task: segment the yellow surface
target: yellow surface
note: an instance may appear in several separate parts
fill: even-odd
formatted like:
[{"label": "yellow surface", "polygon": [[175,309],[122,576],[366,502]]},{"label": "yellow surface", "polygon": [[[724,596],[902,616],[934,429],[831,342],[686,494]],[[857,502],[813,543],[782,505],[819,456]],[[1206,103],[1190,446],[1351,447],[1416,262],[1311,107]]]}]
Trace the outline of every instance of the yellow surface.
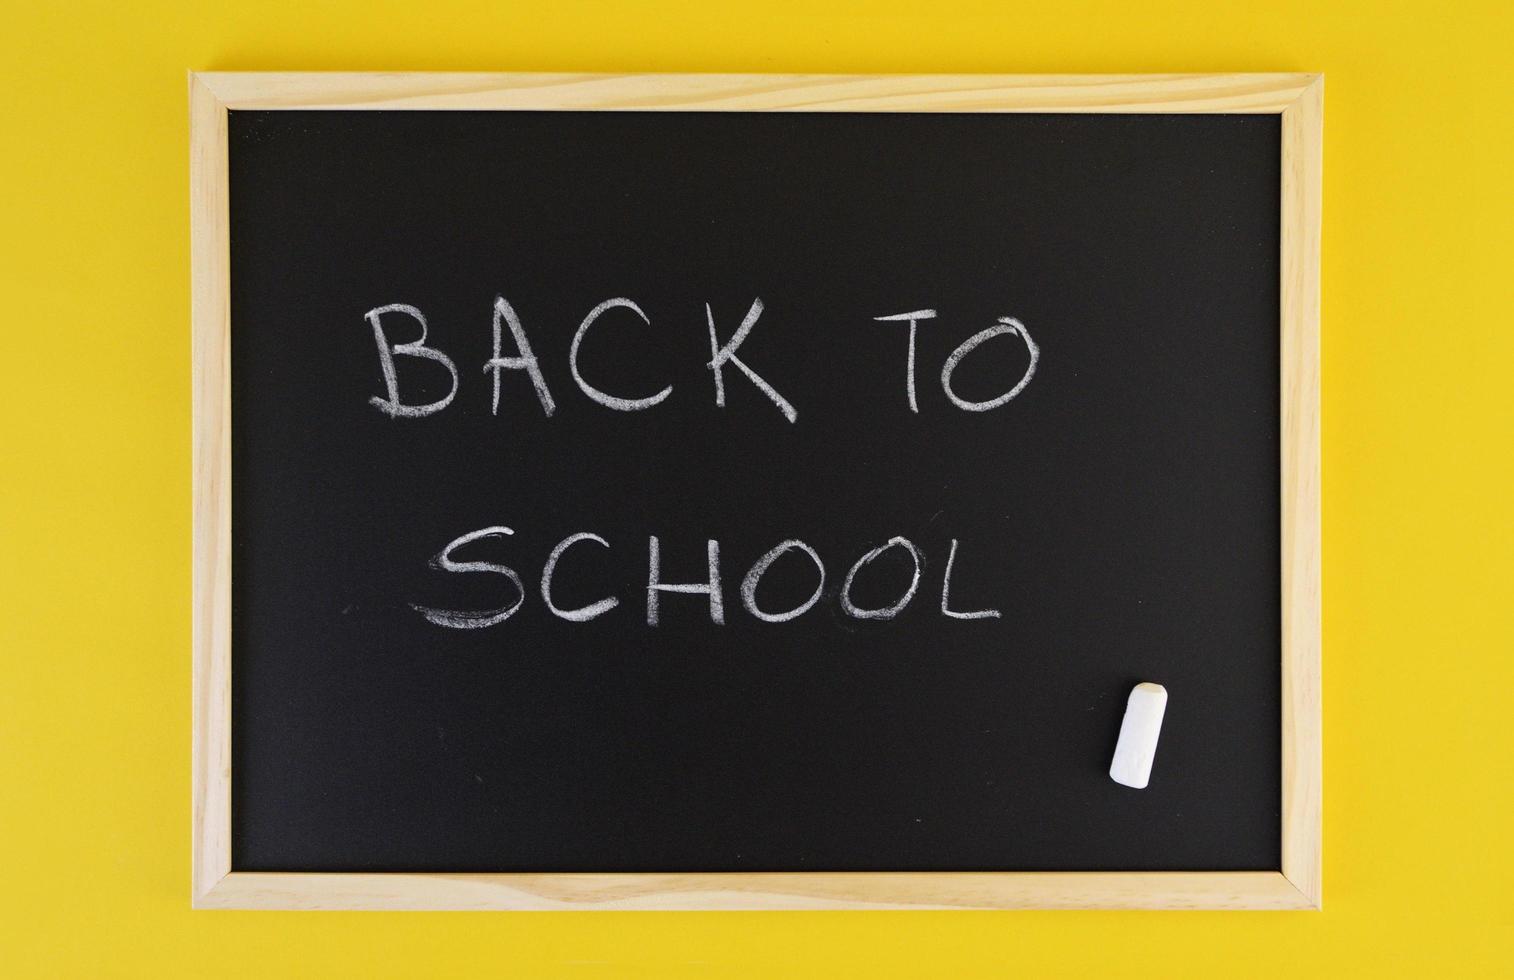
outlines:
[{"label": "yellow surface", "polygon": [[[1514,129],[1511,124],[1514,6],[1491,2],[1225,3],[1218,0],[728,4],[326,2],[77,3],[5,0],[0,19],[0,599],[0,976],[651,976],[1514,976],[1514,627],[1514,295]],[[1327,72],[1324,284],[1326,911],[1315,914],[1132,913],[394,914],[191,913],[189,894],[189,345],[185,70],[192,69],[524,69],[818,71],[1162,71],[1315,70]]]}]

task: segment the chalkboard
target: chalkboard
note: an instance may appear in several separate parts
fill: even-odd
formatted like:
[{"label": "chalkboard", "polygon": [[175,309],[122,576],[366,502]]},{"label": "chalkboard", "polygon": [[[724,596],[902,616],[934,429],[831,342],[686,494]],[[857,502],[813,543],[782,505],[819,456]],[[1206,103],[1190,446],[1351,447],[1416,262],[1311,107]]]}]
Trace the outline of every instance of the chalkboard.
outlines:
[{"label": "chalkboard", "polygon": [[[231,866],[233,871],[1277,871],[1281,847],[1280,128],[1279,115],[281,111],[231,109],[228,130],[231,354]],[[1131,791],[1106,775],[1127,692],[1139,680],[1164,684],[1171,696],[1151,786]]]}]

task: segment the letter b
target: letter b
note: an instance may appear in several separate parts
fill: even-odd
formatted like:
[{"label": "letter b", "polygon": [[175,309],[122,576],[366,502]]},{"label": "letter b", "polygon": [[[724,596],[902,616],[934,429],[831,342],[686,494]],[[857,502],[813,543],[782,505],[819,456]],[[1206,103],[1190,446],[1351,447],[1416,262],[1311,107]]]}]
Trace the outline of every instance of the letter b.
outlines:
[{"label": "letter b", "polygon": [[[425,318],[417,308],[406,304],[392,304],[372,309],[364,315],[371,325],[376,341],[387,394],[386,398],[374,396],[368,400],[390,417],[422,417],[440,411],[449,405],[457,393],[459,377],[455,364],[449,357],[440,351],[426,346],[427,326]],[[398,381],[394,357],[398,354],[433,360],[443,365],[451,376],[451,388],[445,397],[429,404],[407,405],[400,400]],[[420,326],[420,337],[415,341],[391,345],[384,331],[381,320],[385,313],[404,313],[413,318]]]}]

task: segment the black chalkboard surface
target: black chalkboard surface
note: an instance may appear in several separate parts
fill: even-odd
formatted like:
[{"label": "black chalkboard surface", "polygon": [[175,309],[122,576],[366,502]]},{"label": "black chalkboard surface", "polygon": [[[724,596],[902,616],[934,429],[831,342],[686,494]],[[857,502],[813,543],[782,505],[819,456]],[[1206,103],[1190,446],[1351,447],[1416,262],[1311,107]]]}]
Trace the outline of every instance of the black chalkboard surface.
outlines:
[{"label": "black chalkboard surface", "polygon": [[[1280,867],[1279,116],[231,111],[229,135],[233,496],[232,865],[237,871],[1236,870]],[[1172,694],[1151,786],[1138,792],[1112,783],[1106,771],[1129,687],[1147,679]],[[706,586],[715,565],[717,595],[649,589],[649,583]]]}]

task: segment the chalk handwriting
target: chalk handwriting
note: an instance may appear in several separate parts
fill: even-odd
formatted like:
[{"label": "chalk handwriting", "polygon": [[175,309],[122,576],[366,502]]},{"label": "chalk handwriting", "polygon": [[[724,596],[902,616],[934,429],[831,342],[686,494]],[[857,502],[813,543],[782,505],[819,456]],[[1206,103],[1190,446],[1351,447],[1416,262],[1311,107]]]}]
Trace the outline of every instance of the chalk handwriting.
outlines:
[{"label": "chalk handwriting", "polygon": [[[422,417],[445,409],[452,401],[458,391],[459,379],[457,368],[451,359],[441,352],[426,346],[427,326],[425,318],[417,308],[404,304],[390,304],[369,310],[364,316],[371,325],[377,346],[388,398],[371,397],[369,402],[391,417]],[[444,398],[428,404],[406,405],[400,399],[397,373],[394,358],[396,354],[432,360],[443,365],[451,376],[451,388]],[[414,319],[419,325],[420,335],[417,340],[391,346],[382,323],[382,316],[390,313],[403,313]]]},{"label": "chalk handwriting", "polygon": [[959,612],[949,609],[949,594],[953,570],[958,548],[958,539],[952,538],[941,593],[941,612],[947,617],[966,620],[992,618],[998,619],[1002,614],[996,609],[986,609],[968,612]]},{"label": "chalk handwriting", "polygon": [[[531,379],[546,416],[551,417],[555,410],[555,405],[537,359],[527,338],[520,320],[512,307],[502,296],[496,296],[492,328],[493,356],[485,363],[484,371],[492,374],[492,392],[491,411],[497,415],[500,391],[500,372],[504,369],[525,370]],[[515,357],[501,357],[502,321],[508,325],[519,355]]]},{"label": "chalk handwriting", "polygon": [[[757,621],[778,625],[798,618],[826,599],[826,568],[819,551],[797,538],[787,538],[753,561],[740,584],[742,608]],[[926,562],[920,549],[906,537],[895,536],[880,546],[867,551],[851,564],[840,590],[830,594],[849,618],[887,622],[903,614],[918,592]],[[515,589],[515,600],[507,606],[477,611],[443,609],[412,603],[411,607],[433,624],[452,629],[476,629],[500,625],[519,611],[528,597],[519,575],[510,566],[488,561],[459,561],[454,554],[473,543],[513,536],[512,528],[492,526],[465,533],[447,544],[430,563],[433,569],[448,573],[490,573],[505,577]],[[660,627],[665,615],[661,602],[667,594],[706,596],[708,620],[717,626],[726,624],[719,541],[705,540],[706,580],[680,583],[664,581],[661,538],[649,535],[645,611],[647,626]],[[577,532],[562,539],[550,552],[542,570],[538,592],[549,614],[570,623],[586,623],[612,612],[622,604],[616,596],[605,597],[574,609],[560,609],[554,597],[553,581],[559,563],[570,549],[582,542],[593,542],[612,554],[614,550],[606,539],[591,532]],[[879,608],[860,608],[852,598],[853,583],[877,559],[892,549],[901,549],[913,564],[909,585],[893,603]],[[774,571],[779,558],[790,552],[800,552],[808,562],[789,562],[787,575],[813,575],[815,584],[808,598],[792,608],[772,613],[759,607],[756,593],[762,580]],[[969,621],[1001,618],[1000,610],[955,611],[949,605],[959,541],[952,538],[940,588],[940,613],[948,619]],[[807,565],[813,566],[813,572],[797,571]]]},{"label": "chalk handwriting", "polygon": [[458,562],[452,558],[453,552],[472,542],[487,538],[514,535],[511,528],[500,526],[491,526],[467,533],[453,540],[431,561],[432,567],[449,573],[469,573],[484,572],[504,575],[514,586],[518,596],[513,604],[488,611],[469,612],[440,609],[416,604],[411,606],[429,621],[437,625],[457,629],[475,629],[493,626],[505,621],[521,607],[525,597],[525,591],[519,575],[509,567],[493,563],[477,561]]},{"label": "chalk handwriting", "polygon": [[[852,561],[839,588],[827,593],[827,566],[817,550],[798,538],[785,539],[758,557],[747,570],[738,587],[741,608],[759,623],[782,624],[800,618],[830,596],[849,619],[885,622],[905,614],[919,590],[926,561],[919,547],[907,537],[895,536]],[[415,305],[393,303],[372,308],[363,315],[374,337],[385,394],[370,396],[368,402],[389,418],[419,419],[438,414],[454,403],[462,381],[453,358],[428,342],[428,319]],[[1042,351],[1020,319],[1001,315],[993,325],[962,340],[942,364],[939,382],[948,404],[963,412],[981,413],[999,409],[1021,395],[1036,375]],[[506,565],[484,560],[461,560],[458,553],[514,535],[511,528],[495,525],[465,533],[449,542],[429,563],[434,570],[449,574],[490,574],[506,579],[515,593],[509,604],[481,610],[460,610],[410,603],[431,624],[450,629],[472,630],[500,626],[527,603],[527,590],[518,573]],[[521,372],[528,378],[546,420],[558,412],[547,374],[517,311],[503,295],[494,296],[490,353],[482,367],[490,382],[489,413],[498,416],[504,372]],[[734,367],[776,407],[787,423],[796,424],[799,413],[794,404],[737,354],[766,311],[763,299],[754,297],[731,337],[722,342],[712,304],[703,303],[710,353],[708,363],[716,408],[726,408],[728,368]],[[692,582],[665,581],[662,540],[654,534],[648,537],[645,625],[658,628],[664,617],[663,602],[669,595],[704,596],[711,625],[726,624],[719,541],[705,539],[705,579]],[[593,403],[621,413],[651,410],[673,396],[672,383],[645,397],[606,392],[586,379],[580,367],[580,352],[592,328],[613,311],[625,310],[651,328],[653,319],[631,298],[615,297],[594,305],[578,324],[567,350],[567,371],[580,391]],[[1016,338],[1024,347],[1029,361],[1002,393],[982,401],[963,398],[953,386],[954,371],[975,350],[998,337]],[[554,595],[554,576],[569,550],[588,541],[613,554],[611,543],[594,532],[578,531],[558,541],[542,566],[538,593],[549,615],[568,623],[587,623],[614,612],[622,604],[619,596],[605,596],[572,608],[561,607]],[[902,552],[912,565],[910,583],[898,597],[878,608],[858,606],[853,587],[875,561],[890,551]],[[873,322],[906,324],[905,402],[911,415],[922,413],[917,382],[918,329],[926,321],[948,322],[934,308],[925,308],[871,317]],[[813,587],[806,600],[778,612],[760,607],[757,593],[764,578],[772,574],[813,576]],[[1001,619],[999,608],[953,609],[951,602],[960,541],[951,537],[940,583],[940,616],[955,622]],[[425,383],[423,360],[443,367],[451,383],[445,396],[429,402],[406,401],[401,394]],[[589,552],[578,550],[573,561],[594,560]],[[791,552],[808,560],[791,559],[775,570],[781,559]],[[781,374],[781,362],[765,369]]]},{"label": "chalk handwriting", "polygon": [[618,411],[635,411],[647,409],[660,403],[672,393],[672,386],[667,386],[656,394],[646,398],[622,398],[605,393],[590,385],[581,375],[578,364],[580,346],[591,325],[603,314],[611,309],[622,307],[632,310],[649,326],[650,320],[645,313],[634,301],[623,298],[611,298],[594,307],[582,321],[572,340],[569,357],[570,372],[583,393],[599,404]]},{"label": "chalk handwriting", "polygon": [[[1023,325],[1017,319],[1002,317],[997,324],[974,335],[960,345],[947,359],[941,372],[941,385],[949,400],[960,409],[973,412],[983,412],[1002,406],[1020,394],[1033,378],[1039,359],[1039,349]],[[995,398],[979,402],[966,401],[955,394],[951,386],[951,375],[960,362],[983,342],[1004,334],[1016,334],[1022,339],[1029,353],[1029,363],[1022,377],[1011,389]]]},{"label": "chalk handwriting", "polygon": [[770,398],[789,422],[794,423],[797,419],[797,410],[759,375],[737,356],[735,352],[751,332],[764,309],[762,302],[759,298],[754,300],[739,327],[730,340],[723,345],[718,342],[713,313],[709,304],[705,305],[712,357],[707,367],[713,372],[716,392],[715,402],[718,407],[725,407],[725,393],[722,369],[728,361],[741,370],[755,386]]},{"label": "chalk handwriting", "polygon": [[715,539],[707,540],[708,579],[706,583],[686,584],[666,584],[661,581],[660,554],[660,541],[655,535],[649,538],[649,568],[646,604],[646,620],[648,626],[657,626],[659,622],[659,597],[661,593],[704,594],[709,596],[709,614],[713,623],[721,626],[725,623],[719,568],[719,545]]},{"label": "chalk handwriting", "polygon": [[551,582],[557,563],[566,550],[579,541],[588,540],[608,548],[608,541],[595,534],[581,531],[562,540],[552,551],[543,569],[541,580],[541,594],[545,605],[554,615],[571,622],[587,622],[611,610],[619,604],[619,599],[612,597],[602,599],[574,610],[561,610],[554,604],[551,592]]},{"label": "chalk handwriting", "polygon": [[915,377],[916,345],[916,331],[918,321],[935,318],[938,312],[932,309],[920,309],[912,312],[874,317],[875,321],[885,322],[892,321],[907,321],[909,326],[906,366],[906,386],[907,400],[911,411],[918,413]]},{"label": "chalk handwriting", "polygon": [[[755,617],[765,622],[780,623],[794,619],[811,609],[822,597],[825,580],[825,570],[821,558],[813,548],[798,539],[789,539],[770,550],[752,565],[741,586],[741,593],[744,607]],[[818,571],[818,578],[814,591],[806,601],[793,609],[780,613],[766,613],[759,609],[756,600],[756,591],[761,578],[778,558],[789,550],[800,550],[809,557]]]},{"label": "chalk handwriting", "polygon": [[[845,577],[839,599],[846,614],[858,619],[887,620],[894,618],[906,607],[913,598],[919,585],[922,567],[921,556],[915,545],[906,538],[896,536],[883,545],[866,553],[853,564]],[[868,609],[856,607],[851,598],[851,590],[856,575],[867,565],[887,551],[896,547],[904,548],[911,557],[913,564],[913,572],[910,584],[905,592],[894,605],[882,608]]]},{"label": "chalk handwriting", "polygon": [[[428,321],[416,306],[396,303],[377,307],[364,314],[375,339],[386,395],[369,397],[369,402],[391,418],[420,418],[437,414],[452,404],[460,386],[458,368],[450,356],[428,343]],[[1020,395],[1034,378],[1040,359],[1040,348],[1020,320],[1002,315],[994,325],[967,338],[944,360],[940,375],[941,387],[949,403],[964,412],[982,413],[1001,407]],[[498,415],[503,371],[523,371],[528,376],[546,418],[553,417],[557,408],[546,374],[517,312],[504,296],[498,294],[493,303],[491,356],[483,362],[483,372],[491,376],[490,412]],[[797,423],[799,413],[794,404],[737,354],[766,310],[762,298],[754,298],[735,332],[722,343],[711,303],[703,304],[711,358],[704,366],[711,372],[716,408],[727,406],[727,367],[734,366],[771,401],[788,423]],[[962,398],[953,388],[952,375],[963,360],[985,342],[1002,335],[1017,336],[1024,345],[1030,361],[1013,385],[995,398],[979,401]],[[653,320],[632,298],[614,297],[595,305],[581,321],[568,346],[568,371],[580,391],[592,402],[619,412],[647,411],[666,401],[675,391],[671,383],[650,396],[637,397],[609,393],[586,380],[580,365],[580,351],[591,328],[611,310],[626,309],[650,327]],[[452,383],[446,396],[428,403],[414,404],[402,401],[398,357],[429,360],[444,366]],[[937,309],[923,309],[871,317],[874,322],[902,322],[908,325],[904,391],[910,413],[921,412],[917,383],[917,331],[920,323],[940,317]],[[390,339],[383,317],[395,314],[407,315],[419,328],[419,338],[397,344]],[[508,327],[515,353],[504,353],[504,334]]]}]

